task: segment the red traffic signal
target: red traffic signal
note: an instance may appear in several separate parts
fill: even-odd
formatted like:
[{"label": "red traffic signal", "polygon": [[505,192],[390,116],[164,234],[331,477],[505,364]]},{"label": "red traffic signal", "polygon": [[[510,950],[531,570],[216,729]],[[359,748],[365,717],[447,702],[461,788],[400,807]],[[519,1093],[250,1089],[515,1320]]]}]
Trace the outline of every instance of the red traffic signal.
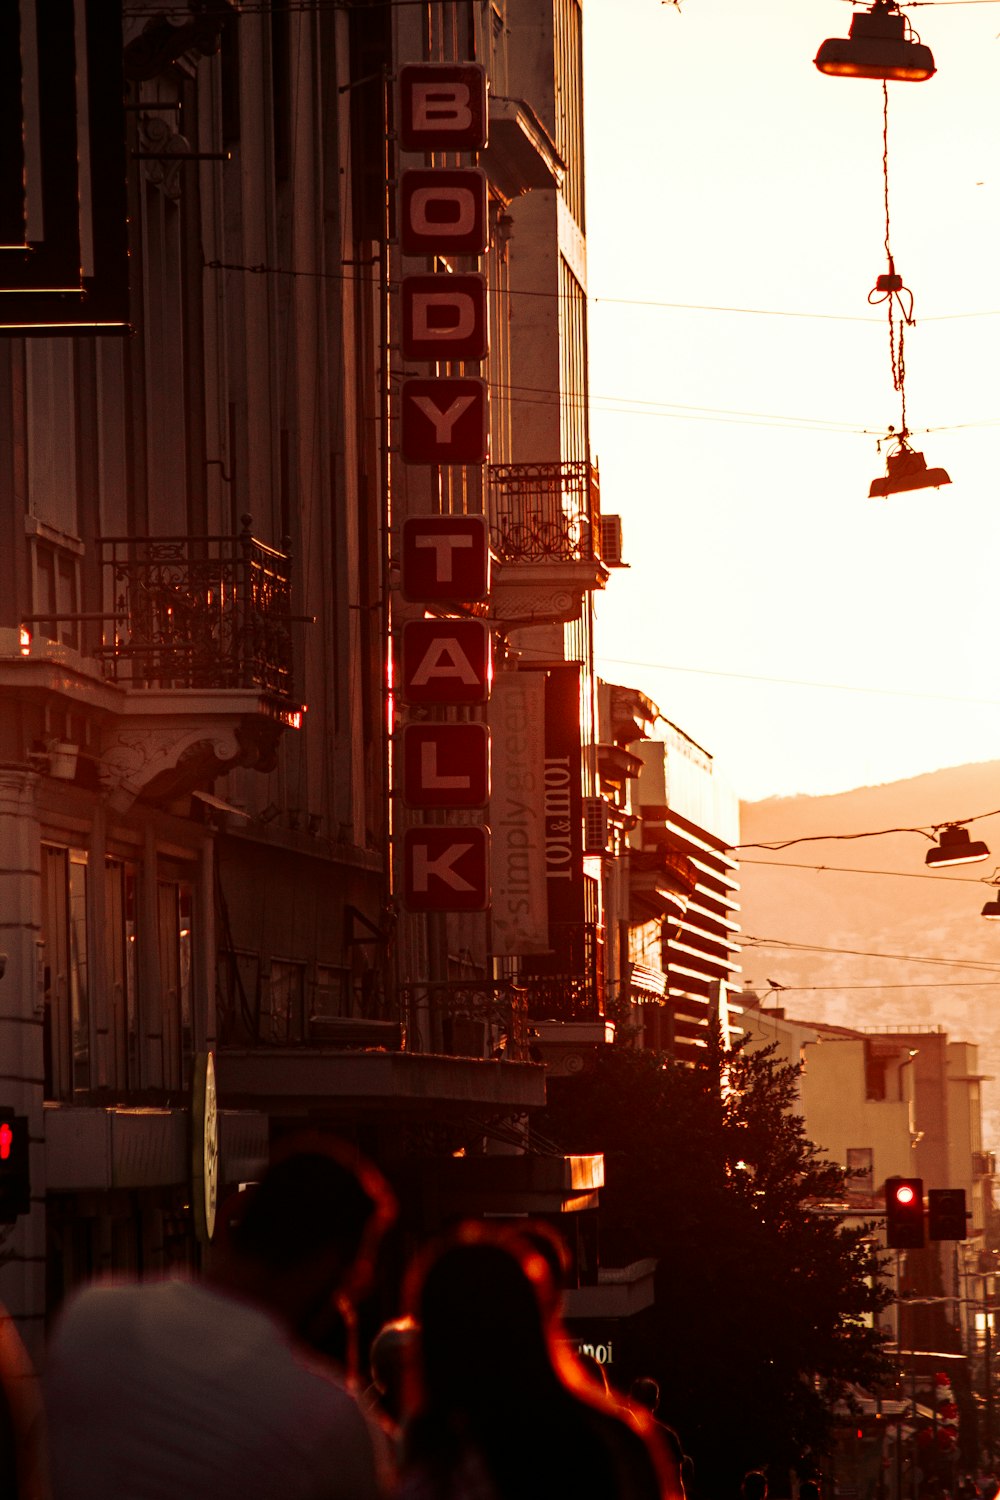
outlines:
[{"label": "red traffic signal", "polygon": [[886,1241],[888,1248],[901,1249],[923,1248],[925,1242],[923,1182],[918,1178],[893,1177],[885,1181]]},{"label": "red traffic signal", "polygon": [[0,1108],[0,1223],[13,1223],[19,1215],[30,1213],[30,1171],[28,1121],[26,1116],[17,1116],[12,1109]]}]

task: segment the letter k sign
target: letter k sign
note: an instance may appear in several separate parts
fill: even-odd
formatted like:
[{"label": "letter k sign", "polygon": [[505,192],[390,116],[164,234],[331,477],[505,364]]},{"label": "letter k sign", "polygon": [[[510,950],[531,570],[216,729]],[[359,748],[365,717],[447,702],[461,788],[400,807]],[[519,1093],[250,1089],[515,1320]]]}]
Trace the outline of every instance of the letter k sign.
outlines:
[{"label": "letter k sign", "polygon": [[402,885],[404,905],[411,911],[482,911],[490,904],[489,872],[489,830],[480,826],[454,827],[418,826],[404,832]]}]

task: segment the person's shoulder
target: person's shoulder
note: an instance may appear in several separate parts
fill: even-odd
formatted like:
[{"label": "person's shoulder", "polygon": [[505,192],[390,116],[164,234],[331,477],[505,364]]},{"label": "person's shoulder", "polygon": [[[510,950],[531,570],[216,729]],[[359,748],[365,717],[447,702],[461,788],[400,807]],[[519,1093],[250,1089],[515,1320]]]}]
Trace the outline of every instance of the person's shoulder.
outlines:
[{"label": "person's shoulder", "polygon": [[589,1421],[611,1457],[617,1481],[616,1494],[631,1500],[656,1500],[673,1494],[659,1453],[646,1424],[641,1422],[625,1408],[589,1407]]},{"label": "person's shoulder", "polygon": [[121,1283],[108,1281],[89,1283],[72,1291],[59,1309],[54,1326],[54,1341],[77,1335],[89,1333],[109,1323],[124,1322],[131,1318],[143,1289],[138,1283]]}]

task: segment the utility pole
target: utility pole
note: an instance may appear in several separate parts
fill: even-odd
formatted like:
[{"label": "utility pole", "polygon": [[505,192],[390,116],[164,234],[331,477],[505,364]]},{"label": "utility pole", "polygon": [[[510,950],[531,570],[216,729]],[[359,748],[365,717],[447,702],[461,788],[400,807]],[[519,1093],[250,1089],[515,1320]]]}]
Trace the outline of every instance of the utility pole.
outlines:
[{"label": "utility pole", "polygon": [[983,1276],[984,1370],[985,1443],[988,1469],[992,1470],[994,1457],[993,1430],[992,1360],[992,1316],[991,1295],[993,1291],[993,1277],[988,1274]]}]

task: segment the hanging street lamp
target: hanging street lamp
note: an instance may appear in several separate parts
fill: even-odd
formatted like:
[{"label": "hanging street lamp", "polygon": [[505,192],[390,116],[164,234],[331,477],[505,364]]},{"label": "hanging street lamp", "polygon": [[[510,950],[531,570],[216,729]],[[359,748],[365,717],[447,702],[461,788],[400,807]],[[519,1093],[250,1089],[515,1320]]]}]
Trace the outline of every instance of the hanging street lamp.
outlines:
[{"label": "hanging street lamp", "polygon": [[886,81],[927,81],[936,71],[932,53],[916,36],[894,0],[876,0],[871,10],[853,14],[848,39],[827,39],[821,45],[814,61],[818,70],[829,76],[870,78]]}]

